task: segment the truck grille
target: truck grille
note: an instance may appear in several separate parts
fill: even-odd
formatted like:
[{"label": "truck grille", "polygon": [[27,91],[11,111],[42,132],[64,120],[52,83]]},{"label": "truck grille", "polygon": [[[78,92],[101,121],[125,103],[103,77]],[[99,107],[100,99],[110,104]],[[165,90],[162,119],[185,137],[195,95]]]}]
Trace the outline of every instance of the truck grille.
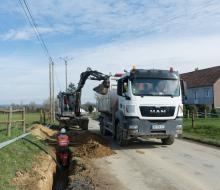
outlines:
[{"label": "truck grille", "polygon": [[147,117],[169,117],[173,116],[175,111],[175,107],[173,106],[156,107],[154,106],[140,106],[140,111],[142,116]]}]

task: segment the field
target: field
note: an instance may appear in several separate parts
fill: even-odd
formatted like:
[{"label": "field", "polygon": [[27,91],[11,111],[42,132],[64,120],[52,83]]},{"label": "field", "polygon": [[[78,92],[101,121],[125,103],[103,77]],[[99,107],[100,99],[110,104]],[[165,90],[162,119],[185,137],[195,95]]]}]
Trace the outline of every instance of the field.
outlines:
[{"label": "field", "polygon": [[183,137],[192,138],[190,139],[198,140],[202,142],[206,142],[207,143],[216,145],[220,145],[220,118],[205,118],[207,119],[201,118],[196,118],[195,121],[195,126],[196,127],[192,128],[192,123],[191,119],[186,119],[185,117],[184,122],[184,128]]},{"label": "field", "polygon": [[[9,190],[14,189],[12,185],[11,186],[11,181],[15,176],[17,171],[27,170],[27,169],[31,168],[32,165],[36,155],[38,155],[41,151],[35,146],[25,141],[20,140],[0,150],[0,189]],[[31,126],[32,123],[38,122],[40,118],[40,114],[38,113],[27,113],[26,116],[27,128]],[[6,126],[2,125],[0,125],[0,142],[2,142],[8,139],[9,139],[6,134]],[[12,138],[21,134],[22,134],[22,128],[18,126],[14,126],[12,129],[12,136],[9,138]],[[45,147],[45,146],[41,141],[30,135],[27,138],[35,142],[41,146],[41,147]],[[5,115],[0,115],[0,121],[6,120],[7,116]],[[19,119],[20,115],[16,114],[15,114],[13,118],[14,119]],[[25,158],[24,160],[24,156],[25,154]]]}]

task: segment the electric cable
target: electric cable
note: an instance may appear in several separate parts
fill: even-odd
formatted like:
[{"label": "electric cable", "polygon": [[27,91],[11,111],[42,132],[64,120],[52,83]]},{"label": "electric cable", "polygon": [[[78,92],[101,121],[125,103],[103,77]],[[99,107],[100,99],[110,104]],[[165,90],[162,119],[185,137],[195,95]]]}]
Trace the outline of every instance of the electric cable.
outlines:
[{"label": "electric cable", "polygon": [[56,159],[46,150],[42,147],[36,143],[26,138],[21,138],[24,140],[34,145],[39,148],[39,149],[43,151],[51,157],[57,165],[60,170],[63,168],[61,166]]},{"label": "electric cable", "polygon": [[35,21],[33,15],[32,17],[31,9],[29,7],[28,3],[24,0],[19,0],[19,3],[22,9],[25,14],[26,17],[34,32],[38,40],[39,41],[42,48],[45,52],[47,57],[48,57],[51,62],[53,62],[53,60],[49,52],[48,48],[39,31],[38,30],[37,25]]}]

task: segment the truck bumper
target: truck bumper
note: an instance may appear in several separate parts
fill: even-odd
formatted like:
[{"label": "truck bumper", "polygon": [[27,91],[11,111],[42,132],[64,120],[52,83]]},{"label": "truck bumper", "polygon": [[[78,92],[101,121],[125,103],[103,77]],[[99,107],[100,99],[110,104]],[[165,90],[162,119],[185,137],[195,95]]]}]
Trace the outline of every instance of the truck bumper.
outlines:
[{"label": "truck bumper", "polygon": [[129,138],[138,137],[142,137],[147,136],[145,137],[160,138],[165,138],[171,135],[177,136],[181,134],[182,134],[182,118],[176,118],[175,120],[157,121],[141,120],[138,118],[126,118],[124,123],[125,125],[124,126],[127,132],[127,137]]}]

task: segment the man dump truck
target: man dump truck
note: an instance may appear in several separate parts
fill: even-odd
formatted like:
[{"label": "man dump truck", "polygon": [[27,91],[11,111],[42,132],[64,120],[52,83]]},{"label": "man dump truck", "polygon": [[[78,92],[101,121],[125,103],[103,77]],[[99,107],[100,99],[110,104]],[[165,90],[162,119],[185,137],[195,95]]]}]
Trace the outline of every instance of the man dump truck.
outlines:
[{"label": "man dump truck", "polygon": [[[156,138],[161,139],[162,143],[166,145],[171,145],[174,141],[174,137],[182,133],[182,124],[183,110],[182,97],[185,93],[185,85],[180,79],[179,74],[171,68],[170,70],[151,70],[137,69],[133,68],[130,72],[126,72],[122,74],[118,74],[109,77],[109,87],[107,93],[97,96],[97,108],[100,113],[100,130],[103,135],[106,135],[111,133],[120,145],[125,145],[130,139],[143,138]],[[98,87],[94,90],[98,91],[102,87]]]}]

